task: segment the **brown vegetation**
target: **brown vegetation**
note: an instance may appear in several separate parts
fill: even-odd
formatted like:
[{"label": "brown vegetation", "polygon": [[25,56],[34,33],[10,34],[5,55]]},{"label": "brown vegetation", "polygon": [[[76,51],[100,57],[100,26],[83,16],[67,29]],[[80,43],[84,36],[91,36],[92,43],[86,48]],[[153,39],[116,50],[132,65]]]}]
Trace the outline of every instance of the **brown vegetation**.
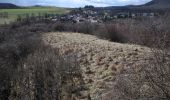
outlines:
[{"label": "brown vegetation", "polygon": [[146,59],[147,63],[143,63],[143,66],[139,66],[139,67],[136,73],[136,68],[132,68],[125,71],[123,71],[118,75],[114,85],[113,87],[113,91],[107,95],[109,96],[105,97],[109,100],[111,98],[115,100],[122,100],[126,99],[135,100],[141,100],[145,99],[154,100],[169,100],[170,98],[170,90],[169,86],[170,82],[170,76],[169,78],[170,72],[170,59],[169,54],[170,46],[169,41],[170,39],[169,28],[167,28],[170,23],[169,22],[166,18],[164,19],[161,18],[154,22],[145,22],[148,23],[143,25],[146,25],[145,28],[142,28],[141,33],[139,31],[137,32],[141,34],[141,43],[148,46],[152,47],[151,50],[151,54],[149,58],[150,59]]},{"label": "brown vegetation", "polygon": [[[122,100],[127,99],[135,100],[138,99],[170,99],[170,91],[169,87],[170,81],[169,75],[170,76],[169,54],[170,40],[170,26],[169,15],[160,18],[144,19],[128,19],[110,22],[111,23],[78,23],[78,24],[59,22],[53,22],[47,19],[38,20],[37,18],[29,17],[22,19],[18,18],[18,22],[7,25],[1,26],[0,31],[0,99],[5,100],[9,99],[18,100],[28,99],[30,100],[34,99],[39,100],[49,100],[54,99],[59,100],[71,98],[81,97],[81,91],[85,87],[82,87],[84,83],[81,71],[76,54],[66,55],[70,53],[71,49],[66,48],[64,53],[65,55],[59,53],[57,48],[55,48],[45,45],[41,38],[41,34],[40,33],[56,31],[78,32],[80,33],[91,34],[101,38],[116,42],[127,43],[133,43],[147,46],[152,48],[151,53],[150,59],[143,59],[148,63],[143,63],[138,66],[130,66],[131,61],[129,64],[130,68],[125,70],[117,67],[122,65],[118,62],[113,63],[115,64],[106,65],[105,68],[100,72],[106,80],[108,74],[111,75],[117,75],[114,79],[113,91],[109,93],[106,99]],[[109,58],[105,59],[99,53],[95,60],[93,55],[87,58],[94,60],[95,66],[102,66],[106,62],[111,60]],[[91,79],[86,79],[90,84],[94,82],[94,86],[98,87],[103,89],[108,86],[102,81],[95,81]],[[136,55],[137,49],[134,52],[124,55],[121,53],[117,56],[126,56],[130,58],[131,56]],[[94,74],[94,68],[92,72],[90,67],[86,67],[86,74]],[[85,64],[89,61],[80,61]],[[124,52],[121,50],[115,51],[117,52]],[[104,72],[103,70],[109,70],[109,72]],[[111,71],[119,72],[115,74]],[[91,99],[90,95],[89,93],[88,98]],[[94,92],[98,90],[95,88]],[[120,57],[122,60],[124,58]]]},{"label": "brown vegetation", "polygon": [[13,25],[5,26],[1,27],[0,55],[0,99],[3,100],[11,99],[14,100],[21,100],[25,99],[32,100],[34,99],[39,100],[50,100],[54,99],[57,100],[61,100],[65,98],[77,97],[81,95],[79,92],[81,90],[83,82],[81,75],[81,71],[77,62],[76,55],[63,56],[59,54],[58,50],[45,45],[41,40],[40,32],[45,32],[49,31],[40,26],[44,24],[40,24],[24,25],[22,27],[22,23],[17,23],[11,24]]}]

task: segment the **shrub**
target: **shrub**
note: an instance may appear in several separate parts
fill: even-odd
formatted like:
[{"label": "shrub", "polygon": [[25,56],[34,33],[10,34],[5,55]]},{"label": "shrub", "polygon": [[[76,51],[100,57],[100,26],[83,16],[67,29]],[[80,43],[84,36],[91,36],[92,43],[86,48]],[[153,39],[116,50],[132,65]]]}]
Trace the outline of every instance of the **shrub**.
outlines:
[{"label": "shrub", "polygon": [[107,39],[114,42],[121,42],[122,43],[126,41],[126,38],[122,35],[124,34],[120,29],[120,25],[112,23],[106,23],[104,24],[100,24],[96,30],[95,29],[94,35],[98,36],[98,37],[103,39]]},{"label": "shrub", "polygon": [[79,91],[82,89],[83,80],[81,75],[81,71],[78,63],[75,56],[64,56],[60,55],[57,49],[52,48],[49,46],[45,46],[41,39],[41,35],[38,33],[49,31],[49,29],[46,30],[46,24],[42,23],[33,23],[35,24],[25,25],[24,26],[20,25],[14,28],[9,29],[10,25],[4,28],[1,32],[4,37],[1,42],[0,49],[0,99],[3,100],[11,99],[13,100],[17,100],[30,99],[28,100],[36,99],[40,100],[51,99],[55,99],[60,100],[65,97],[69,98],[73,95],[80,95]]},{"label": "shrub", "polygon": [[144,32],[142,32],[142,34],[148,36],[152,36],[148,38],[143,37],[142,39],[146,40],[145,41],[141,40],[140,43],[146,43],[145,45],[149,46],[151,47],[151,51],[149,55],[149,58],[140,66],[138,66],[140,70],[139,69],[136,73],[136,69],[131,68],[127,70],[122,71],[121,74],[118,75],[112,90],[106,97],[107,98],[111,98],[115,100],[122,100],[126,99],[135,100],[143,100],[147,99],[152,100],[169,100],[170,98],[170,71],[170,63],[169,48],[170,44],[169,39],[169,30],[166,25],[163,19],[158,19],[160,20],[153,23],[154,22],[147,22],[147,28],[142,28]]},{"label": "shrub", "polygon": [[[39,46],[39,49],[27,56],[26,59],[20,61],[20,63],[17,67],[17,71],[15,73],[18,77],[17,76],[15,81],[14,79],[12,90],[12,94],[10,94],[10,98],[15,99],[20,99],[21,97],[21,100],[26,99],[32,100],[33,99],[40,100],[53,99],[62,100],[63,96],[66,96],[71,97],[72,94],[75,94],[79,92],[79,88],[77,82],[73,79],[77,78],[78,80],[76,81],[81,81],[82,79],[80,69],[78,64],[75,64],[78,62],[73,62],[70,60],[66,60],[66,58],[64,58],[59,54],[58,50],[52,48],[48,46]],[[72,57],[73,60],[76,61],[76,58]],[[19,87],[19,89],[16,88]]]},{"label": "shrub", "polygon": [[59,23],[55,23],[53,26],[53,30],[56,31],[58,31],[63,32],[61,31],[66,31],[66,26],[67,28],[66,24],[58,22]]}]

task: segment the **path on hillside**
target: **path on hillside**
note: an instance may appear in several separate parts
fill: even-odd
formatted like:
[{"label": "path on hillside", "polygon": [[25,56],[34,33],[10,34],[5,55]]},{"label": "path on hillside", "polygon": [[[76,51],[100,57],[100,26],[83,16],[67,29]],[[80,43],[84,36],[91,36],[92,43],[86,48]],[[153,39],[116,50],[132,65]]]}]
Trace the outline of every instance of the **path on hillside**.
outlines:
[{"label": "path on hillside", "polygon": [[94,98],[100,98],[100,97],[105,95],[112,87],[112,85],[116,77],[115,76],[121,72],[123,70],[127,70],[128,68],[132,68],[132,67],[136,69],[136,71],[140,70],[140,65],[146,62],[144,58],[146,58],[149,51],[149,48],[143,47],[136,45],[121,44],[119,43],[110,42],[106,40],[98,39],[97,37],[90,35],[83,34],[77,33],[61,33],[57,32],[55,33],[49,33],[43,34],[43,39],[46,44],[59,48],[60,52],[64,54],[74,53],[73,52],[77,53],[78,60],[80,63],[81,67],[83,71],[83,74],[86,85],[89,89],[87,91],[83,91],[85,95],[86,94],[90,93],[91,97],[95,100],[97,100]]}]

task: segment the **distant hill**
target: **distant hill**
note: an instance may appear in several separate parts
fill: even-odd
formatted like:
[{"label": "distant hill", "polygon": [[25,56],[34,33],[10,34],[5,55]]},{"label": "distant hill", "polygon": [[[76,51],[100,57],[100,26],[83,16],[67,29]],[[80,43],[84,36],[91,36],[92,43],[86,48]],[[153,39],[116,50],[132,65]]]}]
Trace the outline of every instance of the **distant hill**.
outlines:
[{"label": "distant hill", "polygon": [[144,10],[150,9],[154,9],[152,10],[157,9],[170,9],[170,0],[153,0],[145,4],[141,5],[133,5],[119,6],[114,6],[106,7],[103,9],[117,10],[125,10],[123,11],[128,10],[142,10],[146,9]]},{"label": "distant hill", "polygon": [[142,8],[146,8],[159,9],[170,9],[170,0],[153,0],[141,6]]},{"label": "distant hill", "polygon": [[19,6],[9,3],[0,3],[0,9],[6,9],[19,8]]}]

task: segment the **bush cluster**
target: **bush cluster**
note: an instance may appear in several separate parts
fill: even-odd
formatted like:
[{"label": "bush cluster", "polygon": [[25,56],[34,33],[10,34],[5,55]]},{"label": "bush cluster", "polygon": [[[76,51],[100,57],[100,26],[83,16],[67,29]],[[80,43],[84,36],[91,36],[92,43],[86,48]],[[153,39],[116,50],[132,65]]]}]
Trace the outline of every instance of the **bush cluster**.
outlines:
[{"label": "bush cluster", "polygon": [[[49,27],[49,30],[46,25],[51,25],[47,21],[41,22],[34,22],[28,21],[31,23],[19,22],[14,23],[7,25],[1,26],[0,31],[0,88],[0,100],[35,100],[63,100],[63,98],[73,98],[73,95],[77,96],[81,94],[79,92],[83,83],[82,79],[81,72],[77,60],[76,55],[71,56],[67,57],[59,54],[57,48],[53,48],[49,46],[47,46],[41,41],[41,37],[40,33],[45,32],[51,31]],[[80,81],[80,84],[77,84],[77,81]]]}]

